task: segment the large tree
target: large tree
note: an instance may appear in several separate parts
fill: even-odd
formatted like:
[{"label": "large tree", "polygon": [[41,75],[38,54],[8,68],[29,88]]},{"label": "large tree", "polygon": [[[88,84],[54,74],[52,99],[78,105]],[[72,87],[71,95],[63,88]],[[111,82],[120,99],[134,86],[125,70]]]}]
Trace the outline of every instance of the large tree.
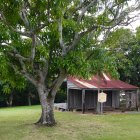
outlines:
[{"label": "large tree", "polygon": [[108,32],[118,25],[125,25],[130,23],[134,19],[127,14],[138,8],[138,3],[130,7],[126,0],[109,0],[111,1],[103,0],[55,0],[52,1],[48,0],[1,0],[0,5],[0,43],[1,51],[0,55],[5,59],[8,69],[12,74],[13,70],[16,75],[25,77],[35,86],[38,92],[42,109],[42,113],[38,123],[42,124],[53,125],[57,122],[54,120],[53,105],[55,96],[58,89],[67,75],[74,75],[82,77],[88,76],[91,73],[96,73],[100,67],[100,71],[109,69],[108,65],[106,68],[99,60],[103,60],[105,63],[107,57],[104,59],[99,58],[105,55],[105,51],[97,47],[101,46],[101,42],[99,42],[100,36],[104,36],[107,37]]}]

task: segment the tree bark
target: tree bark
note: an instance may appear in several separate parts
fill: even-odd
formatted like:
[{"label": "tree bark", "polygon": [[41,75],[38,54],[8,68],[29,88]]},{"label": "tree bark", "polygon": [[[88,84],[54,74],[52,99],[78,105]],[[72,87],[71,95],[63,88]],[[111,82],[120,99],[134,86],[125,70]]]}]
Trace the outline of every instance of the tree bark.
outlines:
[{"label": "tree bark", "polygon": [[37,89],[38,89],[38,92],[41,106],[42,111],[41,116],[38,122],[36,123],[43,124],[47,124],[47,104],[46,93],[45,92],[42,84],[40,84]]},{"label": "tree bark", "polygon": [[36,124],[38,124],[50,126],[54,126],[56,123],[54,116],[54,101],[56,93],[58,89],[61,85],[63,81],[66,76],[65,70],[64,72],[63,69],[60,73],[60,74],[53,84],[52,85],[51,89],[47,90],[47,89],[44,82],[43,81],[38,84],[37,83],[37,88],[38,92],[41,105],[42,110],[40,119],[38,121]]},{"label": "tree bark", "polygon": [[52,96],[51,98],[47,98],[47,113],[48,117],[47,115],[48,124],[51,125],[55,125],[56,123],[54,116],[54,109],[53,111],[54,107],[54,99]]},{"label": "tree bark", "polygon": [[40,119],[35,123],[37,124],[49,126],[54,126],[56,123],[54,116],[54,110],[53,112],[54,102],[54,98],[50,97],[47,98],[47,94],[48,95],[44,90],[43,84],[42,86],[41,84],[38,88],[38,92],[41,106],[42,111],[41,114]]}]

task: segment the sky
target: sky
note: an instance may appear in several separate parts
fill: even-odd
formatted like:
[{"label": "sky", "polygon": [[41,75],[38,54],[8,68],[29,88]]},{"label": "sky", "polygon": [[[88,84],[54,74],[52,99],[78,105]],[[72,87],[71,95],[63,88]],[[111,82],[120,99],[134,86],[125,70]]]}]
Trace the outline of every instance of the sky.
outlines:
[{"label": "sky", "polygon": [[140,11],[138,12],[134,12],[133,15],[138,15],[139,16],[136,21],[133,22],[129,25],[125,27],[128,28],[129,28],[135,31],[136,28],[140,26]]},{"label": "sky", "polygon": [[[134,11],[136,12],[131,13],[131,16],[133,16],[137,15],[138,16],[137,20],[131,23],[130,25],[126,26],[126,28],[129,28],[135,31],[136,28],[140,26],[140,10],[138,11]],[[128,3],[131,5],[134,5],[135,7],[135,1],[137,0],[132,0]],[[137,1],[138,6],[139,5],[139,1]]]},{"label": "sky", "polygon": [[131,25],[127,26],[133,30],[135,30],[136,27],[140,26],[140,19],[130,24]]}]

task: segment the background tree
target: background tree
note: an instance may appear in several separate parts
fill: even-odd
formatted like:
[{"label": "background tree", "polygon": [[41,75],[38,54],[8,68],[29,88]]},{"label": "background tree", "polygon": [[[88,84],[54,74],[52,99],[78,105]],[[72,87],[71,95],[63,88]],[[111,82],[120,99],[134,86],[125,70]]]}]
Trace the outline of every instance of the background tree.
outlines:
[{"label": "background tree", "polygon": [[139,28],[137,28],[136,33],[131,31],[132,30],[128,29],[120,28],[115,31],[111,32],[108,38],[105,43],[106,48],[109,48],[111,55],[114,55],[116,58],[116,62],[119,74],[120,74],[120,79],[134,85],[140,86],[140,72],[139,74],[140,68],[140,59],[139,55],[140,51],[139,38]]},{"label": "background tree", "polygon": [[129,56],[130,60],[131,58],[134,66],[134,68],[132,72],[132,78],[131,76],[132,80],[131,78],[132,83],[134,83],[134,84],[139,86],[140,88],[140,27],[138,27],[136,31],[136,40],[135,38],[136,43],[133,48]]},{"label": "background tree", "polygon": [[26,85],[26,83],[25,79],[21,76],[17,75],[14,73],[13,72],[9,66],[5,58],[1,52],[0,57],[0,64],[1,62],[0,69],[0,92],[1,100],[2,102],[6,102],[6,105],[11,107],[12,106],[14,97],[15,91],[24,89]]},{"label": "background tree", "polygon": [[[13,72],[20,77],[24,77],[30,81],[36,88],[38,92],[42,110],[41,116],[38,123],[42,124],[53,125],[57,122],[54,120],[53,105],[56,93],[58,89],[67,75],[75,75],[81,77],[88,77],[89,74],[97,73],[99,64],[101,65],[100,58],[96,57],[96,51],[97,53],[101,50],[96,48],[102,45],[98,40],[101,34],[107,36],[107,33],[116,26],[129,24],[134,19],[129,17],[128,13],[134,11],[139,6],[137,2],[134,6],[128,7],[127,0],[113,0],[109,1],[95,0],[64,0],[56,0],[52,1],[48,0],[23,0],[19,1],[11,0],[1,0],[0,7],[0,41],[1,53],[0,53],[7,65],[7,71]],[[7,75],[3,72],[2,70],[2,75]],[[107,67],[103,69],[107,69]]]}]

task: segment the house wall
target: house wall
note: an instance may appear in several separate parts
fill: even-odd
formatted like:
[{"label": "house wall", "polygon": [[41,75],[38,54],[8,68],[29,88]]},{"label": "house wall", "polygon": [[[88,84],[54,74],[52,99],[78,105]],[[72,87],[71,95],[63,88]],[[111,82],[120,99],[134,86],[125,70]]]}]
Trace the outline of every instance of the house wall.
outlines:
[{"label": "house wall", "polygon": [[[78,89],[69,89],[68,92],[68,108],[69,110],[76,109],[82,109],[82,90]],[[112,108],[117,109],[115,108],[120,108],[121,103],[120,102],[120,91],[118,90],[104,90],[104,91],[107,95],[107,102],[103,103],[103,107],[107,107],[108,108],[109,106],[110,110]],[[86,109],[96,109],[97,105],[97,90],[85,90],[84,108],[84,109],[88,110]],[[126,106],[124,107],[129,109],[133,108],[135,108],[138,106],[138,102],[137,99],[138,101],[137,92],[135,91],[125,91],[126,94],[125,95],[126,102],[124,106]]]},{"label": "house wall", "polygon": [[[82,109],[82,90],[74,89],[69,89],[68,94],[68,109]],[[96,108],[97,100],[97,91],[86,90],[85,93],[85,109],[91,109]]]},{"label": "house wall", "polygon": [[[69,89],[68,94],[68,109],[82,109],[82,90],[76,89]],[[85,93],[85,109],[95,109],[97,105],[97,91],[93,90],[86,90]],[[105,91],[106,94],[107,92],[107,102],[102,105],[105,107],[118,108],[119,106],[119,92],[117,91]]]}]

